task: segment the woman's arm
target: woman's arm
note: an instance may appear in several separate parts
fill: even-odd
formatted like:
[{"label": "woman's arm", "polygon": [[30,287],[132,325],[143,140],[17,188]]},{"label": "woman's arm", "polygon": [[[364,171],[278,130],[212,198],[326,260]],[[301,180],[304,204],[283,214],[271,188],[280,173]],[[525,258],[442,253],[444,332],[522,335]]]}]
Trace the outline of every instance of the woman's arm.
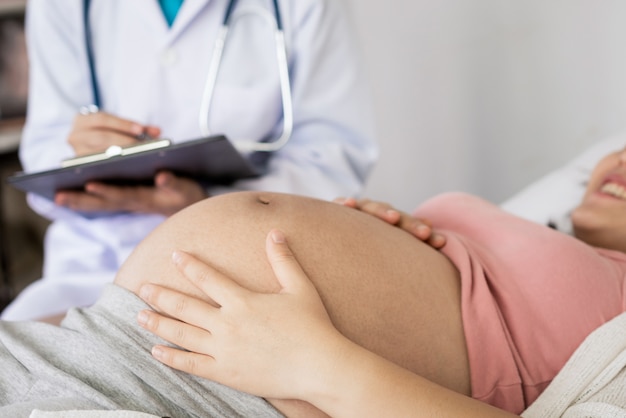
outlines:
[{"label": "woman's arm", "polygon": [[505,417],[513,415],[439,386],[366,350],[343,336],[334,327],[314,286],[303,271],[288,246],[282,233],[272,230],[266,242],[267,256],[281,288],[278,293],[259,293],[245,289],[226,276],[189,254],[176,252],[172,259],[184,276],[213,300],[213,304],[155,285],[143,285],[140,294],[152,306],[162,312],[142,311],[138,319],[142,326],[167,340],[188,350],[184,351],[164,346],[156,346],[152,352],[155,357],[171,367],[217,381],[240,390],[268,398],[299,399],[307,401],[334,417],[424,416]]}]

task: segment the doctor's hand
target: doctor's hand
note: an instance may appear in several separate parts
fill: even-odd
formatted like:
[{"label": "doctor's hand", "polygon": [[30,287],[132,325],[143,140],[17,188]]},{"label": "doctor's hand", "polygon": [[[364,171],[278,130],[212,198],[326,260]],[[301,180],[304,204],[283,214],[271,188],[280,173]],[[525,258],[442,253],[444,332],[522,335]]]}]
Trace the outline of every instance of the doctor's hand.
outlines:
[{"label": "doctor's hand", "polygon": [[436,249],[440,249],[445,245],[446,241],[444,235],[434,232],[431,222],[427,219],[417,218],[396,209],[386,203],[364,199],[344,198],[335,198],[335,202],[351,208],[353,208],[369,214],[398,227],[408,232],[419,239],[427,243],[432,247]]},{"label": "doctor's hand", "polygon": [[72,147],[77,156],[101,152],[105,150],[110,146],[117,145],[122,147],[132,145],[138,141],[141,136],[146,135],[152,138],[158,138],[161,134],[161,129],[155,126],[144,125],[103,112],[98,111],[94,113],[80,114],[75,117],[73,126],[68,138],[68,142]]},{"label": "doctor's hand", "polygon": [[84,212],[118,212],[153,213],[169,216],[190,205],[206,198],[208,195],[197,181],[184,177],[179,177],[170,172],[163,171],[155,174],[154,186],[120,186],[94,182],[86,183],[84,192],[68,191],[58,191],[55,196],[55,203],[73,210]]},{"label": "doctor's hand", "polygon": [[[334,327],[316,289],[298,263],[281,232],[274,230],[269,233],[266,242],[266,252],[271,266],[281,287],[279,293],[258,293],[247,289],[190,254],[177,252],[172,258],[176,266],[189,281],[205,293],[215,303],[210,303],[163,287],[147,284],[138,293],[143,300],[161,313],[148,310],[141,311],[137,318],[140,325],[164,339],[188,351],[160,345],[153,347],[152,354],[156,359],[173,368],[218,382],[242,391],[267,398],[286,399],[303,399],[312,393],[310,386],[322,373],[320,367],[326,358],[336,359],[336,351],[347,341]],[[335,368],[327,367],[322,371],[333,373]]]}]

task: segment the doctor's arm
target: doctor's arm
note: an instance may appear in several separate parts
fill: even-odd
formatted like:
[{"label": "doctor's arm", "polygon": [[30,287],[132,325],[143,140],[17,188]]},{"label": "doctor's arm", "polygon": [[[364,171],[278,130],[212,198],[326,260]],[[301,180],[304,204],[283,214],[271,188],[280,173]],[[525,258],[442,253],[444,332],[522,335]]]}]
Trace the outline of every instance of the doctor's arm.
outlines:
[{"label": "doctor's arm", "polygon": [[32,0],[27,3],[26,25],[29,60],[29,91],[27,120],[20,151],[20,157],[27,171],[37,171],[58,167],[61,160],[77,155],[99,152],[111,145],[129,145],[136,142],[138,136],[145,134],[155,137],[160,136],[160,130],[157,126],[146,125],[103,112],[81,114],[79,110],[94,101],[86,54],[82,13],[82,7],[78,7],[79,2],[50,2],[46,0]]},{"label": "doctor's arm", "polygon": [[20,159],[26,171],[38,171],[57,167],[62,159],[73,156],[73,151],[67,140],[75,116],[81,106],[92,102],[85,59],[81,25],[82,20],[79,8],[73,7],[71,2],[52,2],[45,0],[32,0],[27,3],[26,22],[27,47],[29,62],[29,90],[27,118],[23,136],[20,146]]},{"label": "doctor's arm", "polygon": [[[30,172],[57,168],[63,159],[79,155],[102,151],[111,145],[129,145],[137,141],[137,135],[146,134],[155,137],[160,136],[160,130],[157,126],[146,125],[103,112],[80,114],[79,108],[93,102],[92,91],[86,56],[83,32],[82,8],[78,6],[79,2],[52,2],[45,0],[32,0],[27,3],[26,25],[29,60],[29,91],[27,119],[20,147],[20,159],[25,171]],[[90,211],[103,209],[101,196],[95,198],[86,194],[60,195],[58,203],[69,208]],[[37,196],[30,195],[29,202],[36,211],[46,217],[53,219],[67,216],[68,212]],[[109,205],[116,203],[109,201]]]},{"label": "doctor's arm", "polygon": [[[267,255],[281,288],[277,294],[263,294],[247,290],[216,270],[188,254],[180,252],[174,254],[173,260],[184,276],[218,304],[214,305],[155,285],[144,285],[140,293],[144,300],[168,316],[142,310],[137,319],[141,325],[165,339],[191,351],[184,351],[164,346],[154,346],[153,355],[160,361],[174,368],[204,377],[259,396],[284,399],[299,399],[309,402],[333,417],[426,416],[457,417],[509,417],[513,415],[439,386],[380,357],[347,339],[335,329],[315,288],[298,263],[281,232],[271,230],[266,242]],[[216,355],[223,352],[228,356]]]}]

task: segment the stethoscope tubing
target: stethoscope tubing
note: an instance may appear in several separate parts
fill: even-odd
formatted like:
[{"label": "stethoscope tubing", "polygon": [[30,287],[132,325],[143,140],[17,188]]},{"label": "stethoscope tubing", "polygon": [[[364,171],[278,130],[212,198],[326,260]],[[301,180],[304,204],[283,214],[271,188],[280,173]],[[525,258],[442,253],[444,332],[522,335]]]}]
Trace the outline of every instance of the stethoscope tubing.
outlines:
[{"label": "stethoscope tubing", "polygon": [[[251,140],[234,142],[234,146],[241,152],[250,152],[259,151],[268,152],[275,151],[283,147],[290,140],[293,130],[293,108],[285,38],[284,33],[278,25],[282,25],[277,1],[274,0],[275,15],[266,19],[274,29],[274,37],[283,111],[283,128],[279,137],[271,142],[259,142]],[[209,118],[214,92],[229,31],[232,26],[233,11],[236,0],[231,0],[228,5],[223,23],[218,32],[206,80],[199,112],[199,124],[202,135],[211,135],[211,130],[209,124]],[[240,18],[246,14],[253,14],[252,10],[248,11],[236,18]]]},{"label": "stethoscope tubing", "polygon": [[91,0],[83,0],[83,21],[84,34],[90,77],[90,82],[92,87],[93,101],[92,105],[99,109],[101,106],[101,102],[99,86],[96,75],[92,42],[92,36],[90,28],[90,22],[89,15]]},{"label": "stethoscope tubing", "polygon": [[[238,0],[230,0],[225,13],[223,21],[223,26],[228,26],[230,22],[230,19]],[[280,8],[278,4],[278,0],[272,0],[274,9],[275,15],[276,26],[279,31],[283,31],[283,27],[281,15]]]}]

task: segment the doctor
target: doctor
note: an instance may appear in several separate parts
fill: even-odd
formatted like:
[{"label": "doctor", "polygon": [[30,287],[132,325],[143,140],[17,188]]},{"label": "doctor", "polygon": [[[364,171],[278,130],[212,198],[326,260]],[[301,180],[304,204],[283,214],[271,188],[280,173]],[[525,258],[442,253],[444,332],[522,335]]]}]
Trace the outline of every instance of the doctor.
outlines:
[{"label": "doctor", "polygon": [[[97,183],[88,184],[84,193],[59,192],[52,201],[28,195],[32,208],[52,221],[46,235],[43,277],[24,290],[2,315],[5,320],[36,319],[64,313],[69,307],[91,305],[138,242],[171,214],[203,198],[235,190],[255,189],[296,193],[327,199],[343,195],[358,195],[377,156],[365,79],[356,56],[356,47],[338,0],[278,0],[276,10],[271,0],[170,0],[93,0],[86,8],[83,0],[29,0],[27,10],[27,34],[30,65],[29,110],[19,155],[26,172],[56,168],[64,158],[100,151],[113,144],[128,145],[145,136],[169,138],[175,142],[193,139],[212,133],[223,133],[244,150],[256,141],[270,142],[287,135],[288,142],[276,152],[267,153],[267,174],[260,178],[238,181],[231,188],[202,186],[195,181],[165,172],[157,174],[154,187],[108,186]],[[226,17],[229,31],[214,83],[209,82],[217,36]],[[275,43],[274,31],[277,21],[284,31],[289,95],[280,76],[280,45]]]}]

